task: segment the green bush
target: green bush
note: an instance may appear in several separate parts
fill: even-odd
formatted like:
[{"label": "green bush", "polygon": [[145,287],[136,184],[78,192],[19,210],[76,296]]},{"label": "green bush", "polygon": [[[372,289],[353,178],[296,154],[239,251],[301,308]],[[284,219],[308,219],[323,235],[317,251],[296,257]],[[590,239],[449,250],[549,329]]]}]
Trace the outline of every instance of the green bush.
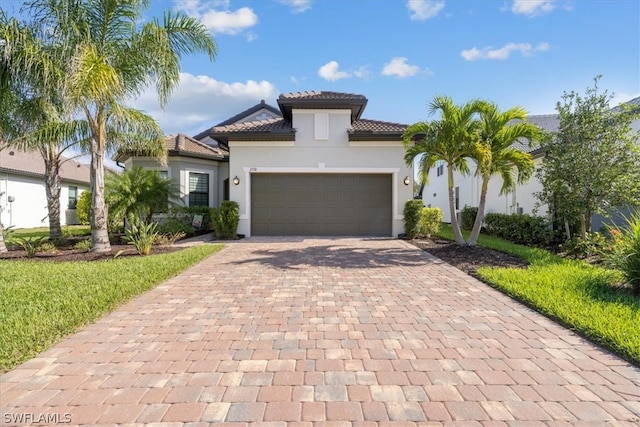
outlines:
[{"label": "green bush", "polygon": [[11,242],[23,248],[27,252],[27,257],[31,258],[35,256],[40,249],[48,240],[48,238],[44,236],[26,236],[22,237],[13,237]]},{"label": "green bush", "polygon": [[91,241],[89,240],[80,240],[73,245],[73,249],[77,251],[83,252],[87,252],[90,250],[91,246]]},{"label": "green bush", "polygon": [[170,234],[183,233],[188,236],[193,235],[195,231],[191,224],[185,222],[185,219],[180,219],[173,217],[158,226],[158,232],[161,234]]},{"label": "green bush", "polygon": [[173,233],[160,233],[156,236],[155,243],[159,245],[173,245],[177,241],[185,237],[187,233],[180,231]]},{"label": "green bush", "polygon": [[626,281],[631,285],[633,290],[636,294],[640,294],[640,212],[639,210],[626,219],[626,225],[621,230],[615,229],[611,230],[612,240],[613,240],[611,252],[608,257],[608,260],[611,265],[621,271]]},{"label": "green bush", "polygon": [[474,225],[478,210],[478,207],[465,206],[461,211],[461,221],[460,225],[462,230],[472,230]]},{"label": "green bush", "polygon": [[423,205],[423,200],[408,200],[405,204],[404,211],[403,209],[405,232],[407,238],[412,239],[416,238],[420,233],[421,221]]},{"label": "green bush", "polygon": [[76,213],[78,222],[83,225],[90,225],[91,197],[91,192],[88,190],[84,190],[80,195],[76,204]]},{"label": "green bush", "polygon": [[220,208],[216,209],[211,209],[211,218],[215,237],[219,239],[237,239],[237,230],[240,217],[239,210],[239,206],[235,201],[222,201]]},{"label": "green bush", "polygon": [[128,243],[133,245],[138,253],[141,255],[148,255],[158,234],[157,229],[157,223],[151,223],[147,224],[142,223],[138,224],[133,224],[125,230],[125,238]]},{"label": "green bush", "polygon": [[585,238],[579,236],[575,236],[571,239],[561,244],[560,249],[567,257],[577,259],[600,259],[607,253],[611,251],[611,242],[603,234],[596,232],[592,233],[588,233]]},{"label": "green bush", "polygon": [[[172,210],[172,214],[177,218],[181,218],[184,222],[185,221],[194,228],[200,230],[210,230],[212,226],[211,209],[205,206],[198,206],[184,207],[185,206]],[[198,215],[202,216],[201,226],[197,227],[193,226],[194,215]]]},{"label": "green bush", "polygon": [[535,245],[544,246],[549,244],[553,236],[553,232],[547,219],[526,214],[510,214],[512,215],[493,213],[488,213],[484,218],[486,233],[492,235],[517,243],[528,245]]},{"label": "green bush", "polygon": [[423,207],[421,210],[421,217],[419,223],[420,225],[419,230],[420,234],[426,235],[428,237],[434,235],[439,232],[442,224],[443,214],[439,207],[433,208]]}]

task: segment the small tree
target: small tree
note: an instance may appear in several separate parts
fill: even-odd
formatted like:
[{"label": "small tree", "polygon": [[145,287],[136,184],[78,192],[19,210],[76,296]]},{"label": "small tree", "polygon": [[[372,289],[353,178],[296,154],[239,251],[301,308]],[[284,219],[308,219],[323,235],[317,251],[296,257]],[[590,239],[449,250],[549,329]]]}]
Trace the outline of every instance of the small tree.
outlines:
[{"label": "small tree", "polygon": [[612,109],[608,106],[611,98],[607,91],[599,92],[598,84],[599,76],[594,79],[594,86],[587,89],[584,97],[574,92],[565,93],[556,107],[560,120],[559,130],[551,134],[542,144],[545,157],[537,175],[543,186],[542,191],[536,194],[541,203],[548,204],[557,217],[567,224],[567,240],[570,236],[568,224],[576,218],[581,237],[585,238],[591,227],[591,219],[594,214],[607,215],[617,207],[637,207],[640,203],[640,147],[638,143],[638,133],[632,132],[631,122],[639,116],[639,110],[632,111],[628,108]]},{"label": "small tree", "polygon": [[76,205],[76,213],[78,222],[83,225],[90,225],[90,220],[91,200],[92,198],[90,190],[86,190],[81,193]]}]

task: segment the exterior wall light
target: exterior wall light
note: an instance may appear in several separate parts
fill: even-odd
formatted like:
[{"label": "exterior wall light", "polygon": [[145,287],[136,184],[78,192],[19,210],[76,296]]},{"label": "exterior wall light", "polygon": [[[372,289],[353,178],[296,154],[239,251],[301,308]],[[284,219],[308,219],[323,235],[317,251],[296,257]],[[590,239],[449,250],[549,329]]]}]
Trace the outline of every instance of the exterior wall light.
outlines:
[{"label": "exterior wall light", "polygon": [[239,186],[240,180],[236,175],[233,179],[233,184],[237,186],[238,184]]},{"label": "exterior wall light", "polygon": [[404,185],[408,186],[409,184],[410,186],[411,181],[409,177],[407,176],[406,176],[403,181]]}]

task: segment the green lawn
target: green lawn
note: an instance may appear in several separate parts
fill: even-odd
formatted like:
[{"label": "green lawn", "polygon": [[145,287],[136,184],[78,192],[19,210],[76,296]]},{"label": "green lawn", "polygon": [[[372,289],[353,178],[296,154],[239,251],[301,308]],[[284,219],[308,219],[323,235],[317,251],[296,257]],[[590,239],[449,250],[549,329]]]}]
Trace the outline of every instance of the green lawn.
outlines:
[{"label": "green lawn", "polygon": [[0,372],[8,370],[41,352],[60,339],[86,324],[94,321],[135,296],[146,291],[190,266],[204,259],[220,249],[222,245],[201,245],[171,253],[141,257],[122,258],[95,262],[57,262],[0,260],[0,353]]},{"label": "green lawn", "polygon": [[[527,269],[507,268],[480,268],[477,274],[486,282],[543,313],[636,363],[640,363],[640,299],[615,288],[622,277],[616,272],[581,261],[564,259],[544,250],[515,244],[490,236],[480,236],[479,245],[509,253],[527,260],[531,264]],[[453,239],[453,233],[450,227],[444,227],[438,235],[446,239]]]},{"label": "green lawn", "polygon": [[[49,227],[39,227],[37,228],[24,228],[12,230],[8,233],[12,237],[49,237]],[[63,236],[83,236],[91,234],[90,226],[86,225],[70,225],[66,226],[61,226],[62,230]]]}]

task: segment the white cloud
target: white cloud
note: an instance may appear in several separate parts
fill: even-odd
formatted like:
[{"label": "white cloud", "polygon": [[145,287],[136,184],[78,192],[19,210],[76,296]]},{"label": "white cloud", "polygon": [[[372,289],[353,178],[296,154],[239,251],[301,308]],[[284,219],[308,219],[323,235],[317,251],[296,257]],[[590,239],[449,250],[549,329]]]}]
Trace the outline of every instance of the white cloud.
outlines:
[{"label": "white cloud", "polygon": [[278,2],[286,5],[291,8],[292,13],[301,13],[306,11],[310,9],[312,4],[312,0],[278,0]]},{"label": "white cloud", "polygon": [[331,61],[320,67],[318,71],[318,75],[324,79],[330,81],[336,81],[342,79],[351,77],[351,73],[339,70],[339,63],[335,61]]},{"label": "white cloud", "polygon": [[222,82],[208,76],[200,75],[196,76],[188,73],[180,73],[180,85],[175,90],[164,110],[160,109],[155,87],[150,87],[137,98],[130,103],[132,107],[142,110],[156,119],[166,134],[177,133],[195,134],[236,114],[240,111],[247,108],[263,99],[275,99],[277,92],[276,87],[270,82],[249,80],[245,82]]},{"label": "white cloud", "polygon": [[547,13],[554,9],[556,0],[513,0],[513,3],[511,9],[513,13],[518,14],[522,14],[530,16],[534,16],[542,14]]},{"label": "white cloud", "polygon": [[421,70],[418,66],[407,64],[408,58],[404,57],[393,57],[391,61],[385,64],[382,71],[382,75],[389,76],[395,76],[401,78],[409,77],[416,74]]},{"label": "white cloud", "polygon": [[248,31],[246,34],[246,40],[249,42],[251,42],[257,39],[258,38],[257,34],[251,31]]},{"label": "white cloud", "polygon": [[370,77],[371,73],[368,67],[366,66],[362,66],[355,71],[353,73],[355,77],[365,79]]},{"label": "white cloud", "polygon": [[[181,0],[176,2],[176,7],[188,14],[199,19],[210,31],[217,33],[233,35],[241,33],[243,31],[256,25],[258,21],[258,17],[251,8],[243,7],[234,11],[228,10],[229,5],[229,1],[218,1],[210,2],[205,5],[202,0]],[[216,7],[221,7],[225,10],[217,10]]]},{"label": "white cloud", "polygon": [[426,20],[430,18],[434,17],[444,8],[445,4],[444,0],[407,0],[407,8],[412,12],[410,18],[410,19],[415,20]]},{"label": "white cloud", "polygon": [[543,52],[549,50],[550,47],[548,43],[541,43],[536,46],[533,46],[529,43],[509,43],[504,46],[495,50],[491,47],[487,47],[480,49],[474,47],[471,49],[461,51],[461,55],[466,61],[487,60],[507,60],[512,52],[519,52],[522,56],[527,57],[532,55],[536,52]]}]

